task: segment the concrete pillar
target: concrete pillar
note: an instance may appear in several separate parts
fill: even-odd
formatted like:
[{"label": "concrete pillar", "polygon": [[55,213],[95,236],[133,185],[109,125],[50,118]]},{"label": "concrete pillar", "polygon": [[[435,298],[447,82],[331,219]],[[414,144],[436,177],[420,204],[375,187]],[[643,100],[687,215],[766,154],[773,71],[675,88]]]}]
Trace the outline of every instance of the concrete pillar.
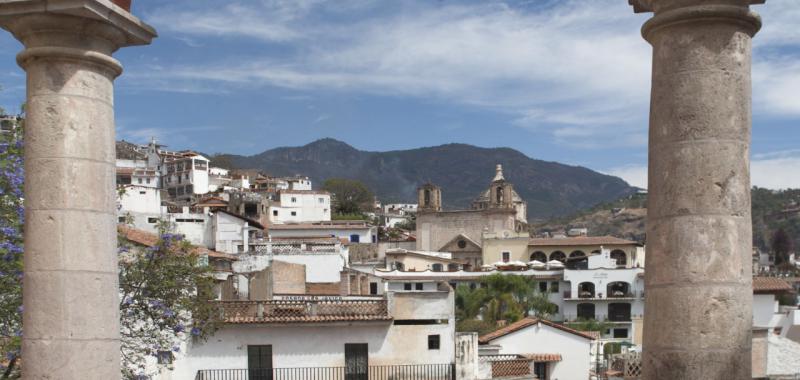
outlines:
[{"label": "concrete pillar", "polygon": [[25,364],[24,379],[111,379],[120,377],[120,364],[115,199],[115,142],[113,96],[113,81],[122,71],[121,64],[110,55],[120,47],[147,44],[156,35],[154,30],[108,0],[45,1],[41,0],[1,0],[0,5],[0,26],[12,33],[26,47],[16,58],[27,74],[27,96],[25,140],[25,223],[24,331],[22,357]]},{"label": "concrete pillar", "polygon": [[646,22],[641,32],[653,48],[651,107],[650,112],[647,242],[648,262],[645,279],[647,294],[644,326],[643,379],[751,379],[751,244],[749,153],[751,121],[751,39],[761,26],[759,16],[749,10],[749,5],[764,0],[630,0],[637,12],[654,12],[654,17]]}]

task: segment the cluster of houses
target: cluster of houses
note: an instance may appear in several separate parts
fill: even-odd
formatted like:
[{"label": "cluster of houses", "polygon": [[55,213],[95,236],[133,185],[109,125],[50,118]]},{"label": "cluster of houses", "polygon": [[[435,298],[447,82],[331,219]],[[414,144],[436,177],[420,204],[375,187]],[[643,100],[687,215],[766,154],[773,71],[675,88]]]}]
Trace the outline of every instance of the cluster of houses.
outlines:
[{"label": "cluster of houses", "polygon": [[[556,235],[531,237],[528,231],[526,202],[519,196],[498,165],[484,192],[478,194],[468,210],[443,210],[441,189],[433,184],[421,184],[416,204],[377,205],[373,216],[385,227],[408,226],[413,220],[416,228],[390,240],[378,239],[378,227],[361,220],[332,220],[332,194],[314,189],[309,177],[270,177],[254,171],[234,171],[210,166],[209,159],[192,151],[169,151],[153,141],[144,146],[122,141],[117,144],[118,213],[121,230],[134,245],[152,245],[154,235],[165,225],[202,249],[215,272],[217,300],[225,326],[204,342],[186,341],[179,350],[153,359],[167,366],[152,374],[152,379],[469,379],[486,379],[513,376],[520,379],[564,380],[596,378],[600,373],[625,372],[603,361],[606,344],[622,345],[633,358],[642,343],[645,292],[645,248],[641,243],[610,236],[592,236],[583,228]],[[497,274],[528,277],[557,309],[549,319],[525,318],[483,335],[455,331],[455,288],[460,285],[480,286],[482,277]],[[754,368],[762,377],[798,373],[800,362],[774,359],[778,353],[800,347],[800,315],[794,307],[779,306],[778,297],[796,291],[784,278],[754,278]],[[572,323],[586,320],[603,321],[608,328],[597,332],[577,331]]]}]

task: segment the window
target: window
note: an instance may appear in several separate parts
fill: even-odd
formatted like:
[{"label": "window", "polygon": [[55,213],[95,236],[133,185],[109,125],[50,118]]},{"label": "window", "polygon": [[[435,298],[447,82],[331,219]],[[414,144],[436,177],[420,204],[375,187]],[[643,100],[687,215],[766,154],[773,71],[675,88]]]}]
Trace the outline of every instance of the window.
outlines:
[{"label": "window", "polygon": [[553,293],[558,293],[559,289],[559,282],[555,281],[552,281],[550,285],[550,292]]},{"label": "window", "polygon": [[157,223],[158,222],[158,218],[154,217],[149,217],[148,219],[148,223],[153,224]]},{"label": "window", "polygon": [[291,216],[297,216],[297,212],[296,211],[292,211],[291,214]]},{"label": "window", "polygon": [[359,243],[360,241],[360,236],[357,234],[354,234],[350,235],[350,242],[355,243]]},{"label": "window", "polygon": [[292,203],[296,203],[297,200],[296,197],[292,197],[291,200]]},{"label": "window", "polygon": [[142,184],[143,183],[143,179],[142,178],[138,178],[137,180],[138,184]]},{"label": "window", "polygon": [[412,284],[410,283],[404,283],[404,290],[408,291],[412,290]]},{"label": "window", "polygon": [[120,216],[119,218],[118,216],[118,223],[125,223],[126,219],[124,216]]},{"label": "window", "polygon": [[628,329],[624,328],[616,328],[614,329],[613,330],[613,337],[616,338],[628,338]]},{"label": "window", "polygon": [[437,263],[432,265],[432,270],[435,272],[442,272],[443,268],[442,264]]},{"label": "window", "polygon": [[150,184],[151,183],[151,179],[149,178],[147,178],[146,181],[147,184]]},{"label": "window", "polygon": [[188,180],[189,178],[189,173],[185,173],[184,175],[184,179]]},{"label": "window", "polygon": [[146,195],[146,191],[140,191],[139,194],[142,195]]},{"label": "window", "polygon": [[507,252],[502,252],[502,261],[506,263],[510,261],[510,252],[505,251]]},{"label": "window", "polygon": [[325,199],[323,198],[318,198],[318,202],[321,204],[324,204],[325,203]]},{"label": "window", "polygon": [[428,335],[428,349],[431,350],[439,350],[440,348],[440,335]]},{"label": "window", "polygon": [[543,281],[541,282],[539,282],[539,291],[543,293],[547,292],[547,282]]},{"label": "window", "polygon": [[173,359],[173,355],[171,351],[158,351],[157,354],[157,358],[158,364],[172,364]]},{"label": "window", "polygon": [[377,295],[378,293],[378,283],[374,282],[371,282],[370,285],[370,295]]},{"label": "window", "polygon": [[457,243],[457,245],[459,249],[465,249],[467,244],[465,240],[459,240]]},{"label": "window", "polygon": [[[400,262],[395,262],[394,265],[395,269],[399,271],[404,271],[404,264]],[[410,290],[409,288],[408,290]]]},{"label": "window", "polygon": [[278,216],[278,210],[273,210],[273,216]]},{"label": "window", "polygon": [[423,283],[416,283],[415,286],[415,290],[419,291],[423,290]]}]

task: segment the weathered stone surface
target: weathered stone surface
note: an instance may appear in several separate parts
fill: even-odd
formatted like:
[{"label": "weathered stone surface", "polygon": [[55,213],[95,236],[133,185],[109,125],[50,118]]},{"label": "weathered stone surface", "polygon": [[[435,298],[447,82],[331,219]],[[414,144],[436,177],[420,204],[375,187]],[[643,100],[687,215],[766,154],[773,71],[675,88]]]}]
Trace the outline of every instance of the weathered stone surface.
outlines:
[{"label": "weathered stone surface", "polygon": [[60,209],[72,209],[90,211],[106,214],[106,220],[112,223],[116,223],[115,212],[115,201],[116,193],[114,188],[115,170],[113,163],[77,159],[59,158],[38,158],[26,151],[26,180],[25,189],[26,197],[25,202],[26,208],[37,210]]},{"label": "weathered stone surface", "polygon": [[120,361],[119,340],[47,340],[27,339],[25,343],[24,352],[25,357],[38,358],[45,358],[49,360],[37,362],[37,365],[29,365],[25,367],[24,379],[40,379],[44,380],[67,379],[120,379],[120,373],[119,365]]},{"label": "weathered stone surface", "polygon": [[[750,273],[751,268],[747,260],[753,252],[747,250],[752,234],[749,223],[743,221],[744,217],[700,215],[692,215],[680,217],[651,220],[648,238],[648,252],[664,252],[658,255],[648,254],[646,286],[649,295],[651,287],[669,284],[677,284],[719,282],[728,282],[732,279],[743,279]],[[659,270],[650,270],[657,267]]]}]

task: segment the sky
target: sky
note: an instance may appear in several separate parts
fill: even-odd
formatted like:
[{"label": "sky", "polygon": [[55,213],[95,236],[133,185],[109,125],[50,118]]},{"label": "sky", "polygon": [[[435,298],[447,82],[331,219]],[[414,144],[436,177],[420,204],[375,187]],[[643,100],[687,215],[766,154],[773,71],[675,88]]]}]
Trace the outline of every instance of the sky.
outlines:
[{"label": "sky", "polygon": [[[125,65],[125,73],[115,82],[117,137],[145,144],[152,136],[173,149],[192,149],[210,153],[256,154],[274,147],[303,145],[323,137],[337,138],[365,151],[386,151],[454,143],[514,148],[533,158],[582,166],[621,177],[636,186],[646,187],[651,48],[640,36],[640,27],[651,15],[633,13],[626,0],[529,0],[525,1],[379,0],[134,0],[133,12],[160,33],[151,46],[124,48],[114,55]],[[765,5],[752,7],[761,14],[765,24],[753,42],[753,97],[752,184],[770,188],[800,187],[800,24],[800,0],[771,0]],[[0,105],[13,112],[24,99],[24,73],[14,61],[22,46],[7,33],[0,33]]]}]

